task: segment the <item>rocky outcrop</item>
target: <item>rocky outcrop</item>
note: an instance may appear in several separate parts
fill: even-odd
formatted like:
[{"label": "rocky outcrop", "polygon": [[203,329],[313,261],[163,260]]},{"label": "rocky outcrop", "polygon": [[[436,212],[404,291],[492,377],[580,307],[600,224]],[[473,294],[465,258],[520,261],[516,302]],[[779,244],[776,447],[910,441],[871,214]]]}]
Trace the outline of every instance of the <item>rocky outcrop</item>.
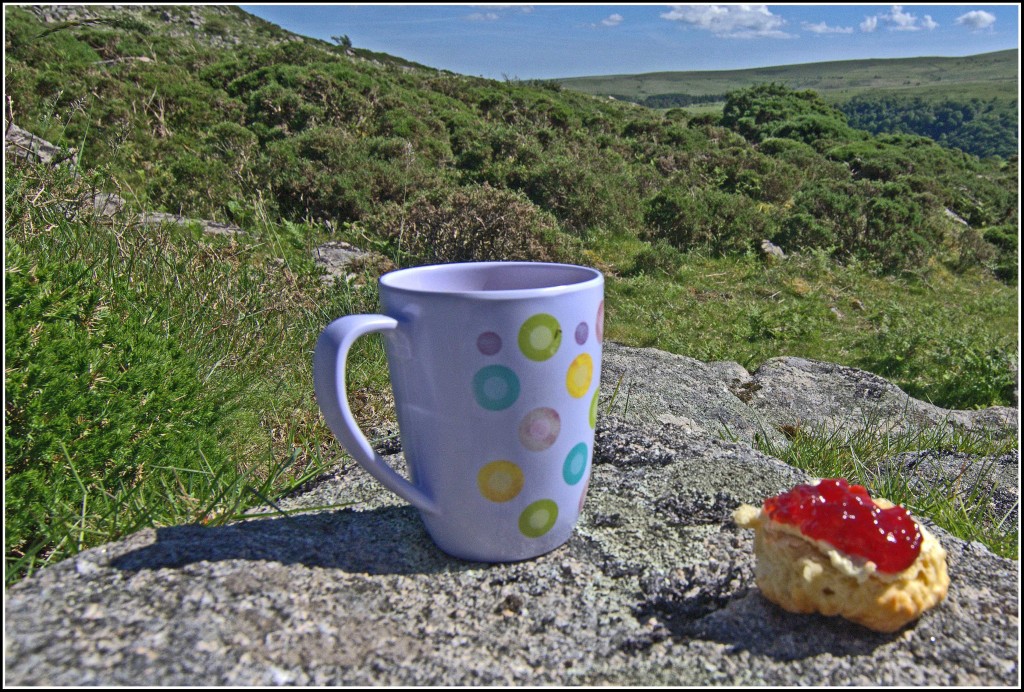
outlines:
[{"label": "rocky outcrop", "polygon": [[[88,210],[99,220],[108,220],[128,215],[127,222],[133,225],[152,226],[168,223],[183,225],[197,225],[203,233],[217,235],[245,235],[239,226],[202,219],[194,219],[175,214],[145,211],[138,213],[131,213],[125,200],[117,194],[93,190],[83,190],[83,198],[75,201],[76,205]],[[9,122],[5,131],[5,158],[16,161],[20,160],[55,165],[67,164],[72,166],[74,151],[66,151]]]},{"label": "rocky outcrop", "polygon": [[784,443],[780,430],[791,432],[798,428],[821,432],[873,430],[897,433],[939,426],[965,430],[1018,431],[1019,411],[1008,406],[969,411],[948,410],[913,398],[885,379],[858,369],[820,361],[791,357],[769,359],[752,374],[736,362],[703,363],[692,358],[653,350],[606,344],[602,368],[602,383],[607,409],[631,420],[675,426],[694,433],[705,433],[750,444],[759,436],[777,446]]},{"label": "rocky outcrop", "polygon": [[777,444],[784,438],[762,415],[737,398],[733,390],[744,387],[752,376],[738,363],[726,362],[706,364],[688,357],[651,349],[633,348],[610,343],[605,345],[602,361],[602,390],[607,410],[630,420],[652,424],[671,425],[690,433],[716,436],[752,444],[758,435],[767,437]]},{"label": "rocky outcrop", "polygon": [[364,270],[372,270],[371,274],[378,275],[396,268],[394,264],[384,256],[374,252],[360,249],[344,241],[331,241],[318,246],[314,251],[314,262],[324,271],[320,279],[330,286],[336,281],[347,283],[358,283],[361,279],[365,279]]},{"label": "rocky outcrop", "polygon": [[[1019,564],[930,526],[949,552],[950,591],[947,600],[896,634],[878,634],[838,618],[789,614],[762,598],[753,580],[752,534],[733,525],[730,511],[808,479],[805,473],[757,451],[743,440],[766,420],[780,420],[786,410],[809,417],[797,394],[777,386],[778,409],[766,395],[774,365],[745,378],[735,364],[706,364],[658,352],[607,344],[601,408],[590,491],[577,529],[568,543],[537,560],[495,565],[457,561],[435,548],[415,511],[350,463],[279,504],[224,527],[180,526],[147,530],[51,566],[7,590],[5,629],[6,683],[20,685],[681,685],[1015,685],[1019,680]],[[874,379],[807,363],[791,366],[829,393],[821,400],[834,401],[844,390],[865,412],[886,397],[864,396]],[[743,411],[745,404],[730,391],[761,380],[759,411]],[[921,471],[921,482],[930,482],[924,458],[905,457],[892,461]],[[1019,464],[999,461],[1001,483],[1012,480]],[[822,407],[819,418],[838,424],[837,411]],[[401,453],[387,459],[404,474]],[[957,463],[933,465],[940,475]],[[673,418],[658,419],[662,404]]]},{"label": "rocky outcrop", "polygon": [[828,430],[859,429],[867,428],[901,432],[917,428],[946,425],[967,430],[998,429],[1017,429],[1019,414],[1016,409],[997,407],[975,411],[953,411],[911,398],[896,386],[877,375],[841,365],[792,357],[780,357],[765,362],[749,380],[739,388],[737,395],[773,426],[815,427]]},{"label": "rocky outcrop", "polygon": [[5,158],[20,159],[30,161],[36,161],[46,164],[55,164],[65,160],[65,155],[60,148],[37,136],[9,122],[6,127],[4,144]]}]

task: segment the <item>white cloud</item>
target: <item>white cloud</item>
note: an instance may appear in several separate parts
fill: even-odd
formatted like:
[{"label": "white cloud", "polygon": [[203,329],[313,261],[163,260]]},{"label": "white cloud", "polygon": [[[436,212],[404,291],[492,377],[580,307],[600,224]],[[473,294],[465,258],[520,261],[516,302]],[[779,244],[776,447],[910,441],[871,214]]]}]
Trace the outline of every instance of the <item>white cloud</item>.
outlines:
[{"label": "white cloud", "polygon": [[804,29],[812,33],[821,34],[851,34],[855,30],[851,27],[829,27],[826,22],[822,22],[815,24],[805,22],[801,22]]},{"label": "white cloud", "polygon": [[680,22],[709,31],[716,36],[728,38],[754,38],[758,37],[791,38],[791,35],[781,30],[786,21],[769,11],[765,5],[673,5],[671,11],[660,14],[663,19]]},{"label": "white cloud", "polygon": [[891,29],[899,31],[915,31],[919,29],[916,16],[903,11],[902,5],[894,5],[888,15],[882,15],[882,18],[889,21]]},{"label": "white cloud", "polygon": [[622,15],[615,13],[617,14],[613,14],[601,21],[601,24],[605,26],[612,27],[619,25],[624,19]]},{"label": "white cloud", "polygon": [[962,25],[967,27],[973,31],[979,31],[990,28],[996,23],[996,17],[990,13],[982,10],[974,10],[963,15],[957,18],[955,22],[958,25]]},{"label": "white cloud", "polygon": [[917,16],[905,11],[902,5],[892,5],[889,12],[868,17],[859,25],[862,32],[869,33],[875,31],[880,24],[886,27],[891,31],[906,31],[933,30],[939,26],[930,15],[926,15],[920,21]]},{"label": "white cloud", "polygon": [[466,19],[472,21],[496,21],[502,18],[507,10],[514,10],[526,14],[531,13],[534,8],[532,5],[512,5],[490,4],[472,5],[468,6],[476,9],[487,10],[486,12],[475,12],[466,16]]}]

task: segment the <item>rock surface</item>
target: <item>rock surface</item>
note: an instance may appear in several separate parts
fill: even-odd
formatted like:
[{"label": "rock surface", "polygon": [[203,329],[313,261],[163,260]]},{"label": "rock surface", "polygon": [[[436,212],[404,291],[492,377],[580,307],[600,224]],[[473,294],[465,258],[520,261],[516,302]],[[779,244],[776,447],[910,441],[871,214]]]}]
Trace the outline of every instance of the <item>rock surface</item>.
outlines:
[{"label": "rock surface", "polygon": [[[788,614],[762,598],[753,580],[752,533],[736,528],[730,511],[808,479],[805,473],[712,431],[758,418],[726,404],[729,386],[746,382],[737,369],[607,343],[603,399],[613,410],[599,421],[590,491],[577,530],[567,544],[535,560],[493,566],[452,559],[433,546],[416,512],[350,463],[279,504],[287,515],[259,516],[223,527],[180,526],[147,530],[51,566],[7,590],[5,629],[6,684],[18,685],[568,685],[1016,685],[1019,681],[1019,564],[931,527],[949,553],[950,590],[947,600],[895,635],[878,634],[838,618]],[[830,391],[856,397],[858,377],[840,372]],[[661,403],[696,426],[648,419]],[[613,391],[618,382],[635,382],[629,411]],[[799,399],[778,393],[783,410]],[[387,459],[404,474],[400,453]],[[764,399],[761,415],[777,416]],[[921,467],[921,459],[896,462]],[[1002,470],[1013,479],[1012,460]]]},{"label": "rock surface", "polygon": [[737,363],[726,362],[706,364],[692,358],[651,349],[634,348],[606,342],[602,358],[602,411],[611,411],[625,419],[656,425],[670,425],[688,432],[752,443],[757,435],[765,436],[780,445],[783,437],[763,416],[736,397],[732,389],[742,388],[751,376]]},{"label": "rock surface", "polygon": [[343,241],[330,241],[315,248],[313,257],[316,264],[322,268],[324,272],[320,279],[327,284],[332,286],[336,280],[345,283],[357,283],[362,279],[361,272],[365,269],[372,269],[374,274],[380,274],[396,268],[392,262],[379,253],[363,250]]},{"label": "rock surface", "polygon": [[828,430],[883,429],[896,432],[939,425],[948,425],[969,430],[994,429],[1018,429],[1019,411],[1006,407],[996,407],[975,411],[952,411],[912,398],[896,386],[877,375],[846,366],[794,357],[782,357],[767,360],[736,394],[773,426],[815,427]]},{"label": "rock surface", "polygon": [[4,148],[5,152],[5,158],[21,159],[40,162],[46,164],[56,163],[62,160],[63,155],[61,149],[41,138],[36,136],[12,123],[8,123],[5,130]]}]

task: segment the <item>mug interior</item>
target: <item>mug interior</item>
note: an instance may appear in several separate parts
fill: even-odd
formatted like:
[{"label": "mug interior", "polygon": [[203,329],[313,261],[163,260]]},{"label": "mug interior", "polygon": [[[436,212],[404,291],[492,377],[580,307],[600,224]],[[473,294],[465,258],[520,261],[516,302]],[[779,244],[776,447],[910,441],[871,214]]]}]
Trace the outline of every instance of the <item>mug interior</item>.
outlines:
[{"label": "mug interior", "polygon": [[572,265],[536,262],[472,262],[422,266],[399,270],[386,274],[380,278],[381,285],[391,289],[418,292],[456,294],[491,294],[495,297],[518,292],[568,288],[581,288],[581,284],[604,282],[600,272],[592,268]]}]

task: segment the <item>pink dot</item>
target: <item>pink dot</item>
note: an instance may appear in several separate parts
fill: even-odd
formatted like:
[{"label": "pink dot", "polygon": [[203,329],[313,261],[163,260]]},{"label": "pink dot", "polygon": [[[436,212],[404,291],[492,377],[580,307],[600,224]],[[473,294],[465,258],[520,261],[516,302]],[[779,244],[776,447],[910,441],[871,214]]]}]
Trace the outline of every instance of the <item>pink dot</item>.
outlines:
[{"label": "pink dot", "polygon": [[604,301],[601,301],[598,309],[595,327],[596,337],[599,343],[603,340],[604,312]]},{"label": "pink dot", "polygon": [[519,425],[519,434],[520,440],[524,447],[531,451],[541,451],[550,447],[555,443],[560,431],[560,418],[558,413],[551,408],[542,407],[533,410],[526,414]]},{"label": "pink dot", "polygon": [[502,349],[502,342],[500,336],[493,332],[485,332],[480,334],[477,340],[477,349],[484,355],[490,356],[496,354]]}]

